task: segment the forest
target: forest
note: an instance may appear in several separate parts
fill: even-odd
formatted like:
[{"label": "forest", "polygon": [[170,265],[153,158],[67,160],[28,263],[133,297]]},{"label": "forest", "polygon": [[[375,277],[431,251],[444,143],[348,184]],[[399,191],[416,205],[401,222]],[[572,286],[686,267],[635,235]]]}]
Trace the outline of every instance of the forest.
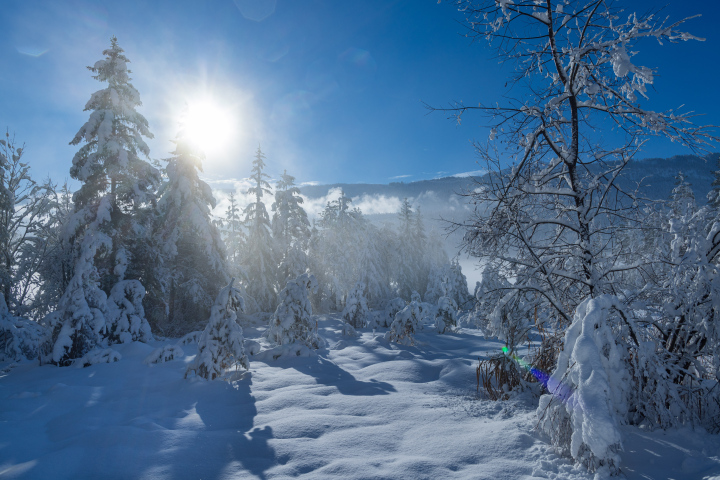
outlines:
[{"label": "forest", "polygon": [[[115,36],[89,72],[103,87],[90,95],[84,109],[89,118],[69,143],[77,148],[69,173],[78,188],[34,179],[22,145],[8,130],[0,146],[0,359],[13,376],[22,368],[93,367],[125,362],[124,356],[142,351],[146,369],[167,363],[178,380],[194,386],[221,379],[241,390],[270,379],[269,369],[282,369],[276,381],[291,382],[287,368],[304,369],[321,384],[336,382],[341,394],[362,396],[398,394],[404,383],[447,382],[485,410],[495,401],[533,424],[538,440],[571,465],[573,475],[621,476],[636,470],[627,453],[637,432],[676,432],[688,427],[713,437],[720,431],[720,167],[715,126],[696,126],[693,112],[645,109],[656,71],[634,64],[635,48],[647,41],[672,43],[701,40],[682,30],[687,19],[674,22],[657,15],[629,13],[604,0],[553,1],[459,0],[455,4],[465,17],[466,35],[489,45],[501,59],[513,66],[514,95],[495,102],[427,108],[456,120],[479,115],[493,127],[488,139],[473,145],[486,173],[461,195],[472,211],[470,217],[445,223],[449,231],[462,232],[461,252],[474,258],[483,275],[471,294],[456,255],[451,257],[412,199],[404,198],[394,226],[371,223],[343,192],[311,222],[293,172],[283,171],[272,184],[273,159],[258,146],[249,173],[251,203],[241,205],[232,191],[224,214],[212,215],[217,201],[202,174],[205,155],[180,122],[168,159],[151,161],[146,140],[153,137],[128,68],[129,61]],[[666,137],[719,166],[708,199],[697,199],[679,167],[670,199],[650,199],[640,183],[634,188],[621,181],[624,170],[654,137]],[[383,355],[419,365],[423,373],[374,366]],[[720,466],[709,460],[684,472],[712,475]],[[571,478],[561,459],[551,466],[558,478]],[[269,467],[243,466],[261,478]],[[400,478],[401,468],[374,473]],[[331,354],[348,365],[347,371],[330,362]],[[457,467],[443,465],[433,474],[443,475]],[[250,450],[268,452],[265,440]],[[475,463],[467,456],[461,468]]]}]

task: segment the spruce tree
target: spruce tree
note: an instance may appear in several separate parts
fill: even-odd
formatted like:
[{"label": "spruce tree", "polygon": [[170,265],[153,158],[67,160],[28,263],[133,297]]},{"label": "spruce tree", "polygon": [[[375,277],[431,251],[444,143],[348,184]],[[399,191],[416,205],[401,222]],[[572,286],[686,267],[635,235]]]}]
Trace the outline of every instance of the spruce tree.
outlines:
[{"label": "spruce tree", "polygon": [[167,170],[168,182],[163,186],[158,204],[159,216],[159,228],[156,233],[162,253],[164,266],[167,273],[166,286],[168,293],[168,317],[161,327],[165,334],[181,334],[195,328],[195,324],[208,318],[213,301],[222,287],[228,280],[224,245],[219,231],[213,223],[209,212],[216,204],[210,186],[199,178],[199,173],[202,169],[203,154],[190,143],[182,130],[174,142],[176,147],[168,161]]},{"label": "spruce tree", "polygon": [[226,246],[229,265],[234,266],[239,262],[243,245],[246,239],[242,227],[242,223],[240,215],[240,210],[234,192],[230,192],[229,197],[229,205],[225,213],[226,228],[224,232]]},{"label": "spruce tree", "polygon": [[272,230],[279,257],[279,265],[277,282],[278,286],[284,284],[289,280],[296,278],[307,270],[308,262],[306,251],[308,241],[310,237],[310,224],[306,213],[302,206],[303,199],[300,195],[300,189],[294,184],[295,178],[284,171],[276,185],[275,200],[273,205]]},{"label": "spruce tree", "polygon": [[248,294],[253,297],[262,311],[267,312],[272,310],[276,304],[277,298],[274,282],[277,270],[277,265],[268,212],[262,200],[264,194],[271,194],[270,185],[267,180],[269,176],[265,173],[265,157],[258,145],[250,180],[255,184],[246,192],[256,198],[244,209],[244,221],[248,231],[248,240],[246,248],[244,263],[247,267],[249,282],[247,288]]},{"label": "spruce tree", "polygon": [[[72,177],[81,182],[81,187],[73,196],[75,211],[66,225],[65,240],[77,242],[78,249],[73,276],[64,293],[57,310],[48,320],[53,329],[51,362],[61,365],[68,365],[108,339],[109,332],[121,333],[107,318],[107,296],[117,283],[126,281],[126,272],[132,260],[133,240],[141,227],[137,221],[140,211],[147,208],[160,177],[159,172],[141,157],[148,157],[149,149],[143,138],[152,138],[147,120],[135,109],[142,105],[138,91],[131,84],[127,65],[129,61],[118,44],[116,37],[112,37],[110,48],[103,51],[104,58],[88,68],[96,80],[107,83],[107,87],[92,94],[84,109],[91,112],[90,117],[69,144],[73,145],[84,144],[75,155],[70,172]],[[145,290],[118,288],[116,292],[132,291],[132,298],[127,300],[134,304],[138,302],[137,295]]]}]

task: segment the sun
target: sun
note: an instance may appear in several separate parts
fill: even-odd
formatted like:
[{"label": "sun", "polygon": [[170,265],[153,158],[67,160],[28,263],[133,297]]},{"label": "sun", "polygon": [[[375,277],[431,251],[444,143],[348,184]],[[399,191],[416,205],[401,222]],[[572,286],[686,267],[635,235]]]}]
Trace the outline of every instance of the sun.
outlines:
[{"label": "sun", "polygon": [[187,103],[187,107],[182,116],[181,122],[183,131],[188,140],[208,155],[222,151],[228,147],[232,138],[237,132],[237,117],[230,111],[211,99],[204,99]]}]

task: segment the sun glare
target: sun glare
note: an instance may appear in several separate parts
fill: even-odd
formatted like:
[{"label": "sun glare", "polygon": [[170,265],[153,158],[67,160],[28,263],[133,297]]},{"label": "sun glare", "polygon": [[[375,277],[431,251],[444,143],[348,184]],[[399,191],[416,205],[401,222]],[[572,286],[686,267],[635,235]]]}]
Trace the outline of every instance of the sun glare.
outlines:
[{"label": "sun glare", "polygon": [[212,101],[206,100],[189,103],[182,121],[183,129],[189,140],[202,150],[207,156],[227,148],[233,135],[237,128],[235,118],[231,112]]}]

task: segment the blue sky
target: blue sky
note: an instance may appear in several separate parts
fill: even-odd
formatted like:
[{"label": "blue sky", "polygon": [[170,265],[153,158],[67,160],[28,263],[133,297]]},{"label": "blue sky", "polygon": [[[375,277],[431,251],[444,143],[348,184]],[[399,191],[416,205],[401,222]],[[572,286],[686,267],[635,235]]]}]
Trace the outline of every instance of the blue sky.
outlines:
[{"label": "blue sky", "polygon": [[[410,181],[478,170],[471,141],[488,138],[481,117],[466,116],[460,126],[438,113],[428,115],[423,102],[441,107],[453,101],[491,103],[502,98],[508,67],[499,65],[486,45],[463,38],[462,17],[448,1],[438,4],[436,0],[358,1],[304,0],[243,0],[67,1],[5,0],[0,11],[0,124],[27,145],[26,155],[36,177],[48,175],[60,182],[69,177],[70,162],[77,148],[67,144],[89,115],[82,110],[91,93],[102,87],[84,67],[100,59],[114,34],[131,61],[133,82],[144,102],[141,112],[147,117],[155,137],[150,143],[152,158],[167,158],[184,102],[211,96],[238,119],[232,141],[205,160],[205,175],[211,179],[247,177],[256,146],[261,143],[273,177],[286,168],[300,182],[371,182]],[[649,107],[663,110],[685,104],[687,109],[707,114],[699,122],[720,124],[718,81],[720,1],[686,0],[669,5],[666,12],[675,19],[698,13],[704,17],[688,22],[687,30],[708,40],[658,47],[650,42],[642,46],[636,63],[659,69]],[[655,140],[641,156],[666,156],[688,152],[677,145]],[[661,2],[639,0],[622,2],[628,10],[645,11]]]}]

